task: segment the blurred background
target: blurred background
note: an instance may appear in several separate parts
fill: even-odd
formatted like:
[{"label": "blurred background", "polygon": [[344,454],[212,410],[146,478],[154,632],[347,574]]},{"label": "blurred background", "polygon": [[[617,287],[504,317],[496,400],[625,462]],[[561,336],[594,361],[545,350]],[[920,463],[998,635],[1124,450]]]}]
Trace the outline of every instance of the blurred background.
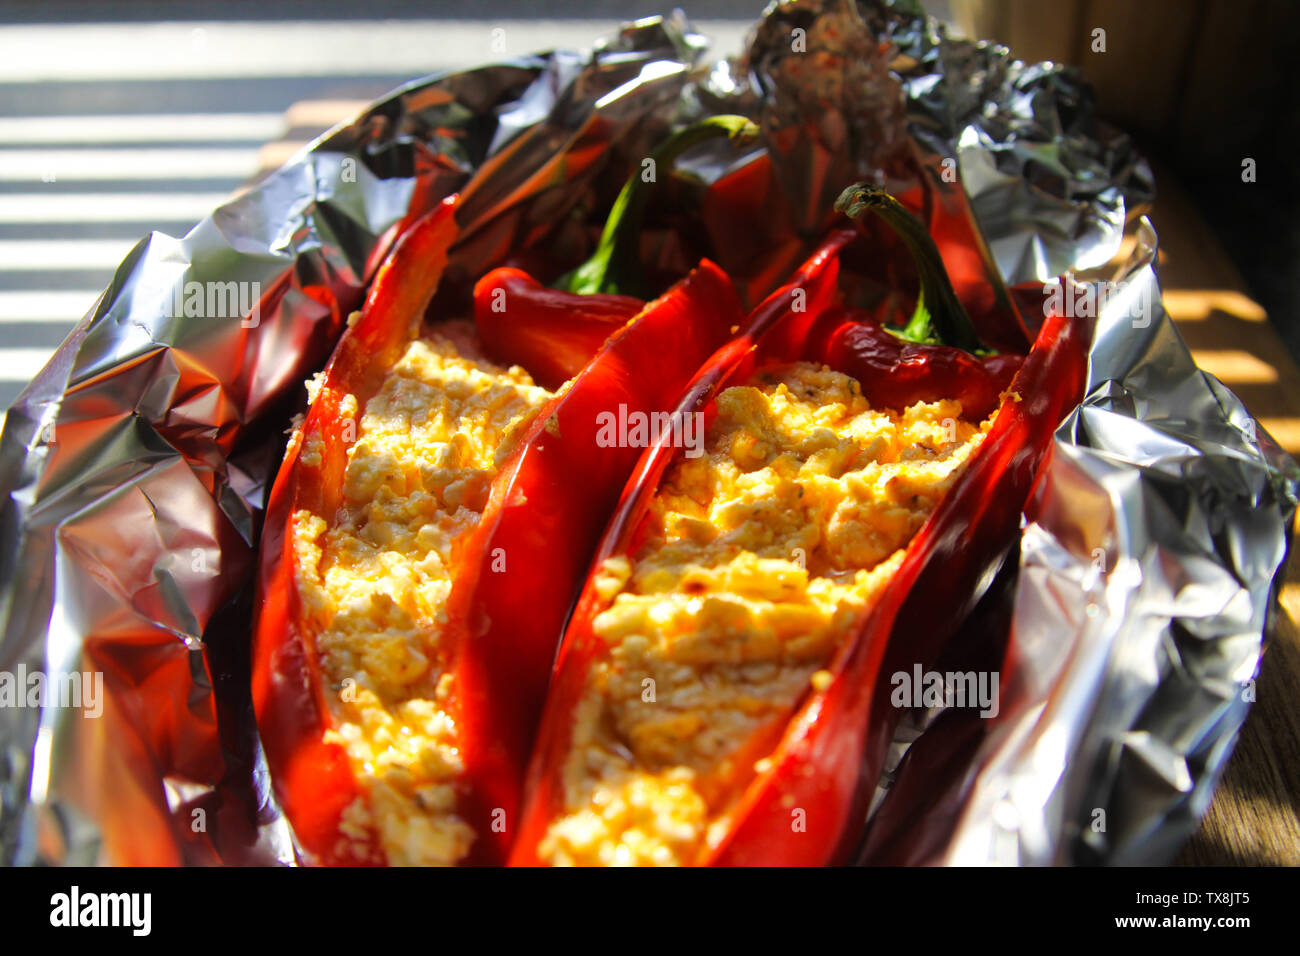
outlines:
[{"label": "blurred background", "polygon": [[[369,100],[413,77],[560,45],[584,44],[625,20],[669,9],[648,0],[484,0],[475,3],[228,0],[224,3],[150,0],[48,0],[38,3],[0,0],[0,409],[5,409],[110,280],[114,268],[134,242],[153,228],[179,237],[223,199]],[[923,5],[958,32],[1004,42],[1023,60],[1054,59],[1079,65],[1096,88],[1102,113],[1137,136],[1158,165],[1157,185],[1178,176],[1292,354],[1300,354],[1300,201],[1291,171],[1300,125],[1296,104],[1297,3],[1279,0],[934,0]],[[685,11],[722,52],[739,51],[747,30],[766,4],[759,0],[687,0]],[[1242,162],[1255,160],[1255,182],[1242,182]],[[1105,30],[1104,50],[1096,49],[1097,28]]]},{"label": "blurred background", "polygon": [[[623,21],[660,11],[646,0],[608,2],[497,0],[464,3],[229,0],[224,3],[146,0],[54,0],[47,2],[0,2],[0,412],[7,408],[110,281],[115,268],[137,240],[154,229],[179,238],[228,196],[278,166],[304,144],[394,87],[430,72],[461,69],[557,46],[584,46]],[[763,4],[710,0],[691,6],[691,16],[726,49],[737,49]]]}]

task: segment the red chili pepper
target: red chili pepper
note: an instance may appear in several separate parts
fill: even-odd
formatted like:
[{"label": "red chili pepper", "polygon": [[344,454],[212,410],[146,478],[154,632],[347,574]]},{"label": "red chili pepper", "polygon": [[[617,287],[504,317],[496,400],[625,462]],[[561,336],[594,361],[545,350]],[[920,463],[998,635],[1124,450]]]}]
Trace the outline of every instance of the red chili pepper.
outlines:
[{"label": "red chili pepper", "polygon": [[[630,290],[640,293],[644,285],[640,272],[639,245],[642,217],[656,179],[639,170],[624,185],[611,210],[592,258],[557,280],[557,288],[548,288],[519,268],[501,267],[481,278],[474,289],[475,317],[481,339],[491,358],[528,368],[536,382],[554,390],[578,372],[612,332],[642,309],[642,299],[621,293]],[[649,158],[653,168],[668,168],[681,153],[705,140],[725,136],[742,142],[758,134],[756,126],[743,116],[711,116],[674,133],[659,144]]]},{"label": "red chili pepper", "polygon": [[1006,287],[991,252],[979,228],[966,192],[960,181],[940,184],[934,180],[932,169],[919,158],[919,151],[914,145],[915,163],[922,176],[922,185],[903,200],[914,209],[919,209],[928,231],[941,255],[945,269],[958,297],[970,315],[983,340],[1001,351],[1023,353],[1033,340],[1033,330],[1025,323],[1025,313]]},{"label": "red chili pepper", "polygon": [[[295,582],[297,560],[293,549],[294,516],[301,508],[315,514],[333,514],[340,501],[349,444],[339,403],[350,393],[361,403],[372,396],[416,329],[436,289],[456,234],[453,196],[425,215],[397,240],[371,284],[359,319],[344,332],[326,368],[315,400],[290,443],[270,495],[262,537],[258,603],[252,667],[252,697],[275,792],[301,846],[321,864],[376,862],[376,851],[362,857],[337,855],[340,816],[360,792],[342,746],[323,739],[331,721],[315,650],[315,635],[301,604]],[[320,450],[319,458],[303,459],[303,447]]]},{"label": "red chili pepper", "polygon": [[[553,680],[529,772],[529,796],[510,865],[538,865],[537,846],[562,803],[562,770],[575,714],[591,665],[602,645],[592,630],[592,621],[602,606],[590,578],[576,607],[556,660]],[[761,358],[756,347],[769,334],[797,348],[801,338],[797,333],[834,294],[838,269],[838,251],[856,235],[848,230],[837,233],[801,268],[792,281],[769,295],[750,315],[740,332],[709,358],[682,395],[673,413],[684,416],[704,409],[726,384],[749,370]],[[641,519],[675,450],[666,439],[643,454],[607,527],[591,566],[598,567],[606,558],[634,549]]]},{"label": "red chili pepper", "polygon": [[[511,836],[522,775],[562,625],[605,520],[639,455],[638,448],[599,447],[600,412],[649,414],[667,410],[705,359],[724,342],[743,315],[730,281],[708,262],[616,330],[562,393],[544,406],[494,480],[486,508],[474,531],[459,545],[442,639],[453,656],[452,709],[465,770],[457,808],[479,835],[468,862],[502,861]],[[448,202],[402,235],[378,272],[359,319],[346,331],[325,371],[316,399],[289,447],[271,494],[264,531],[252,693],[273,785],[301,846],[319,863],[383,863],[382,850],[373,843],[358,852],[355,840],[340,841],[340,816],[363,790],[341,745],[324,740],[332,721],[315,649],[317,624],[304,612],[295,583],[294,520],[299,510],[330,516],[339,508],[350,440],[339,406],[345,395],[354,395],[362,409],[415,332],[435,291],[456,231]],[[508,309],[504,316],[535,349],[536,313]],[[566,346],[566,360],[573,360],[577,348]]]},{"label": "red chili pepper", "polygon": [[[856,632],[836,655],[828,688],[811,693],[789,724],[765,771],[755,777],[726,817],[725,835],[712,846],[702,862],[712,865],[814,865],[839,862],[852,850],[902,709],[890,705],[891,675],[928,667],[973,607],[1015,536],[1021,514],[1059,422],[1083,397],[1092,324],[1087,320],[1050,316],[1041,331],[980,449],[906,550],[903,563]],[[802,810],[803,830],[791,828],[792,809]]]},{"label": "red chili pepper", "polygon": [[997,407],[1000,395],[1023,360],[1023,356],[996,356],[983,360],[957,347],[909,343],[880,327],[862,310],[836,306],[821,315],[810,330],[802,357],[824,364],[857,378],[868,401],[874,406],[901,409],[921,401],[930,402],[945,398],[960,400],[964,416],[979,422]]},{"label": "red chili pepper", "polygon": [[581,370],[611,334],[644,308],[642,300],[629,296],[606,294],[583,295],[548,288],[521,270],[513,268],[499,268],[485,275],[474,287],[475,323],[483,346],[493,360],[527,367],[535,381],[548,389],[554,390]]},{"label": "red chili pepper", "polygon": [[[710,830],[709,844],[697,862],[711,865],[820,864],[841,861],[860,831],[867,797],[875,784],[899,713],[890,711],[888,674],[908,663],[931,661],[974,605],[1015,535],[1020,514],[1058,423],[1082,397],[1091,324],[1053,317],[1044,324],[980,448],[942,502],[907,547],[901,567],[828,667],[833,677],[823,690],[810,690],[767,761]],[[523,828],[510,862],[521,865],[539,864],[538,845],[565,804],[562,775],[581,699],[593,664],[605,648],[592,623],[607,604],[596,592],[594,575],[583,590],[561,647],[552,688],[531,767]],[[816,318],[790,311],[790,292],[813,277],[834,277],[835,255],[846,240],[837,236],[834,250],[823,249],[794,282],[756,309],[743,335],[706,364],[680,408],[697,410],[726,385],[747,378],[761,361],[794,361],[818,341],[805,332]],[[662,445],[644,456],[595,556],[593,570],[615,555],[634,553],[643,537],[648,508],[675,451]],[[942,317],[951,329],[963,319],[958,311]],[[792,810],[801,810],[804,827],[792,827]],[[853,359],[853,350],[840,348],[837,358]],[[931,309],[939,303],[931,285]],[[1010,362],[992,370],[1003,375]]]},{"label": "red chili pepper", "polygon": [[[462,651],[455,671],[456,719],[467,745],[461,747],[470,796],[462,806],[468,820],[483,837],[473,862],[503,862],[516,828],[516,814],[527,763],[564,622],[606,522],[642,451],[601,441],[601,431],[611,418],[668,412],[701,365],[728,339],[744,316],[736,292],[720,268],[707,260],[613,335],[572,384],[539,412],[536,422],[494,484],[488,506],[463,551],[463,567],[448,602],[449,629],[460,634]],[[504,559],[503,571],[492,570],[495,555]]]},{"label": "red chili pepper", "polygon": [[868,400],[877,407],[905,408],[919,401],[933,401],[943,398],[960,400],[965,416],[980,421],[995,409],[1024,357],[1013,354],[981,357],[974,352],[983,348],[975,328],[952,284],[943,256],[923,226],[899,202],[880,189],[849,187],[836,206],[854,219],[870,209],[894,230],[913,254],[922,285],[914,313],[904,327],[889,331],[864,310],[845,307],[832,308],[819,315],[810,328],[797,330],[804,343],[801,351],[790,348],[790,334],[774,350],[779,354],[827,364],[858,379]]},{"label": "red chili pepper", "polygon": [[588,294],[593,293],[644,294],[644,279],[641,273],[641,224],[644,212],[659,174],[665,174],[678,157],[695,145],[711,139],[726,137],[736,142],[746,142],[758,138],[758,126],[744,116],[723,114],[707,117],[673,133],[655,147],[641,168],[628,179],[614,202],[597,245],[590,259],[557,280],[556,286],[570,292]]},{"label": "red chili pepper", "polygon": [[[931,401],[944,397],[961,400],[966,417],[981,419],[994,410],[1024,359],[1018,353],[980,357],[984,346],[952,283],[948,262],[922,224],[889,194],[880,189],[855,186],[845,190],[836,207],[856,219],[869,209],[884,220],[912,252],[922,284],[913,316],[902,328],[890,331],[863,310],[841,308],[821,315],[809,332],[801,358],[826,363],[859,379],[867,398],[879,407],[904,408],[918,401]],[[994,298],[1007,299],[997,279]]]}]

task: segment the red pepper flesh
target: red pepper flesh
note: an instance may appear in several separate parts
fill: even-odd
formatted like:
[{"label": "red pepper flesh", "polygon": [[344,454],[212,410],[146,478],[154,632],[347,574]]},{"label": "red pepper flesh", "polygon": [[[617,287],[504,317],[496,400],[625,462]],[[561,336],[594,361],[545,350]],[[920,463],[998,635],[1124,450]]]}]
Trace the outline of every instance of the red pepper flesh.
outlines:
[{"label": "red pepper flesh", "polygon": [[[513,824],[520,783],[563,621],[586,568],[588,555],[639,454],[638,448],[601,448],[596,441],[599,411],[654,412],[668,409],[702,362],[723,343],[744,316],[730,282],[715,265],[706,262],[669,292],[604,333],[576,378],[543,407],[493,481],[487,506],[476,527],[458,547],[443,637],[453,659],[452,710],[464,765],[457,808],[479,835],[466,863],[500,862],[514,830]],[[331,516],[340,503],[350,441],[340,403],[351,394],[362,409],[415,333],[434,293],[456,231],[448,202],[400,237],[377,274],[360,316],[345,333],[325,370],[315,401],[291,442],[272,491],[264,533],[253,676],[254,704],[277,796],[307,857],[322,864],[383,864],[382,848],[339,839],[342,813],[363,791],[340,744],[324,742],[333,721],[315,654],[315,625],[304,613],[295,582],[294,517],[300,510]],[[541,343],[543,330],[565,330],[558,315],[518,310],[504,312],[520,342]],[[578,347],[570,345],[566,361],[576,361]],[[304,461],[304,446],[321,452]]]},{"label": "red pepper flesh", "polygon": [[[706,865],[811,865],[843,861],[860,831],[867,797],[875,784],[898,716],[889,705],[887,675],[912,659],[932,660],[979,598],[981,588],[1014,540],[1020,514],[1059,421],[1082,397],[1091,329],[1089,323],[1051,316],[1040,331],[1035,348],[1019,370],[984,442],[964,472],[907,548],[901,568],[830,665],[832,679],[824,691],[810,691],[770,756],[766,769],[751,780],[723,816],[697,862]],[[589,578],[562,643],[552,689],[531,767],[523,828],[511,859],[512,865],[538,865],[538,845],[563,805],[563,770],[577,710],[591,667],[603,648],[591,624],[604,605]],[[836,250],[821,250],[819,267],[806,266],[792,284],[772,295],[751,317],[746,331],[703,368],[680,408],[703,408],[724,386],[746,379],[761,362],[854,357],[851,348],[824,355],[816,324],[825,313],[802,314],[789,308],[791,291],[811,276],[833,277]],[[611,556],[635,552],[646,512],[675,450],[660,446],[644,456],[595,556],[593,570]],[[1005,375],[1014,362],[1001,362],[989,371],[970,355],[970,375]],[[802,811],[803,827],[792,826],[794,810]],[[835,329],[844,324],[842,312],[827,322]],[[944,381],[933,369],[927,390]],[[815,298],[825,302],[824,285]],[[774,298],[785,308],[770,309]]]},{"label": "red pepper flesh", "polygon": [[[315,651],[315,638],[298,596],[293,541],[293,516],[301,509],[328,515],[338,507],[347,461],[346,421],[339,404],[350,393],[362,403],[372,395],[411,337],[437,288],[456,231],[453,196],[420,218],[397,241],[377,271],[358,319],[345,331],[325,369],[315,401],[290,442],[270,495],[262,538],[252,670],[253,703],[275,793],[303,849],[313,860],[326,864],[378,863],[378,851],[339,853],[339,820],[344,810],[360,793],[343,747],[323,740],[330,718]],[[311,464],[299,454],[305,446],[321,449],[319,460]]]},{"label": "red pepper flesh", "polygon": [[[528,774],[528,796],[519,833],[510,860],[510,865],[538,865],[537,848],[563,799],[562,770],[575,714],[591,665],[602,645],[592,630],[592,620],[602,607],[589,576],[562,641]],[[839,250],[856,236],[848,230],[836,233],[799,271],[793,280],[769,295],[749,316],[738,334],[712,355],[687,387],[674,411],[681,416],[704,410],[719,391],[736,378],[744,378],[760,358],[759,344],[767,334],[779,329],[794,348],[799,329],[808,327],[817,308],[825,308],[836,288]],[[596,569],[608,557],[634,550],[642,516],[676,450],[665,441],[642,454],[590,565]]]},{"label": "red pepper flesh", "polygon": [[612,333],[641,311],[645,304],[635,297],[607,294],[580,295],[549,288],[519,269],[503,267],[486,274],[474,287],[474,318],[483,348],[495,361],[527,367],[535,382],[553,391],[580,371]]},{"label": "red pepper flesh", "polygon": [[1006,384],[999,385],[998,376],[1024,359],[1020,356],[996,356],[1001,360],[994,368],[970,353],[956,347],[905,342],[872,321],[865,311],[836,306],[819,316],[808,336],[803,358],[825,364],[858,379],[867,400],[875,407],[902,409],[921,401],[930,402],[945,398],[960,400],[965,416],[980,421],[997,407]]},{"label": "red pepper flesh", "polygon": [[483,517],[465,546],[462,567],[447,605],[450,630],[461,633],[461,651],[455,672],[456,718],[464,738],[473,744],[461,749],[471,798],[462,805],[466,816],[482,837],[473,862],[503,862],[513,835],[524,774],[564,623],[606,521],[641,454],[641,449],[601,443],[602,416],[643,415],[669,411],[697,370],[728,338],[744,316],[734,287],[719,267],[705,259],[696,269],[614,334],[570,386],[542,408],[518,451],[500,471]]},{"label": "red pepper flesh", "polygon": [[[1060,421],[1083,398],[1092,328],[1090,320],[1049,316],[980,449],[908,546],[902,564],[856,632],[836,655],[828,688],[810,694],[790,723],[765,772],[757,775],[728,814],[724,834],[700,860],[707,865],[820,865],[841,862],[851,853],[902,709],[890,704],[891,674],[929,667],[978,600],[1016,534],[1020,516]],[[796,810],[803,828],[791,827]]]}]

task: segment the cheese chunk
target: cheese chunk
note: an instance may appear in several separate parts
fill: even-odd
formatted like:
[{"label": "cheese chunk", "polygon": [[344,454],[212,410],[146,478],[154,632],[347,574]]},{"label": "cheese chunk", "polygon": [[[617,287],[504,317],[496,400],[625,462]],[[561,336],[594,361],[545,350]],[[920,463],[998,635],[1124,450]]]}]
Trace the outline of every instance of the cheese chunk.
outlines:
[{"label": "cheese chunk", "polygon": [[[446,601],[455,571],[456,543],[478,523],[499,465],[549,395],[517,367],[506,370],[461,354],[451,338],[438,335],[413,341],[366,406],[348,456],[341,506],[335,515],[296,514],[294,547],[299,570],[296,584],[305,608],[318,625],[317,650],[335,725],[330,737],[344,747],[363,792],[344,815],[344,836],[358,844],[374,838],[392,865],[452,865],[468,854],[474,834],[456,814],[455,784],[462,769],[454,721],[449,714],[448,648],[441,646]],[[345,414],[357,408],[354,400],[343,402]]]},{"label": "cheese chunk", "polygon": [[990,424],[964,421],[957,401],[922,403],[900,411],[870,408],[853,378],[809,363],[797,363],[761,371],[750,383],[722,392],[703,456],[675,460],[650,506],[650,534],[635,556],[612,558],[596,573],[597,592],[612,603],[592,622],[607,651],[596,663],[579,709],[564,777],[567,812],[552,824],[540,848],[543,859],[558,865],[656,865],[689,863],[698,852],[711,821],[774,745],[810,685],[825,685],[827,663],[900,564],[906,547],[978,448]]}]

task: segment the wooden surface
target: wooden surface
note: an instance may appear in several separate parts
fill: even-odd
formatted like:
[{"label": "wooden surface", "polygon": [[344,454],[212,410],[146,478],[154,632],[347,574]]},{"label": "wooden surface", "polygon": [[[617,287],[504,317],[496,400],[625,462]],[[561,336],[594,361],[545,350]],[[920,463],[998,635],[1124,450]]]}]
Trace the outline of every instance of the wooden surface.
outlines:
[{"label": "wooden surface", "polygon": [[[1165,305],[1200,365],[1227,385],[1286,450],[1300,459],[1300,369],[1269,324],[1264,310],[1248,295],[1243,281],[1189,197],[1169,171],[1156,166],[1157,201],[1148,214],[1159,236],[1159,271]],[[1176,861],[1182,865],[1300,865],[1300,709],[1296,705],[1300,690],[1300,561],[1291,561],[1267,649],[1256,683],[1256,699],[1212,804],[1200,828]],[[360,100],[332,100],[297,103],[287,114],[288,131],[281,141],[267,145],[262,154],[263,171],[275,169],[330,125],[350,119],[367,104]],[[1120,253],[1124,258],[1133,244],[1129,239]]]},{"label": "wooden surface", "polygon": [[1300,51],[1294,0],[959,0],[947,0],[953,24],[960,35],[986,38],[1008,46],[1014,56],[1030,63],[1049,60],[1078,66],[1096,95],[1101,115],[1166,155],[1178,156],[1182,168],[1213,172],[1238,167],[1242,156],[1255,156],[1262,142],[1279,134],[1279,115],[1291,116],[1295,85],[1287,66]]},{"label": "wooden surface", "polygon": [[[1150,216],[1159,237],[1161,279],[1165,304],[1200,365],[1227,385],[1286,450],[1300,458],[1300,370],[1256,303],[1249,297],[1238,273],[1180,185],[1166,169],[1156,168],[1157,199]],[[1290,561],[1267,651],[1256,682],[1256,700],[1214,799],[1200,829],[1177,860],[1184,865],[1300,865],[1300,709],[1296,707],[1300,684],[1300,562]]]}]

